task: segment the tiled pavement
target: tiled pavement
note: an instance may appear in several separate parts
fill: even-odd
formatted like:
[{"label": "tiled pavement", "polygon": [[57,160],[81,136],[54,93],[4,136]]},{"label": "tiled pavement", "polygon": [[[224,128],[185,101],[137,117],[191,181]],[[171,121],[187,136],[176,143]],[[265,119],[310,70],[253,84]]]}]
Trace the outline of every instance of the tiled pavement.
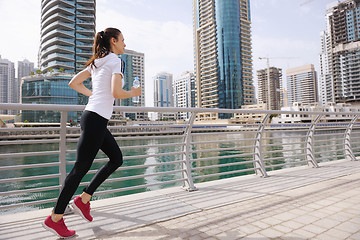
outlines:
[{"label": "tiled pavement", "polygon": [[170,220],[157,223],[118,234],[114,236],[101,239],[119,239],[123,240],[138,239],[159,239],[164,240],[177,239],[200,240],[221,239],[225,240],[238,239],[282,239],[286,240],[305,239],[333,240],[338,239],[360,240],[360,173],[350,175],[282,192],[259,197],[252,199],[190,214]]},{"label": "tiled pavement", "polygon": [[[76,230],[78,235],[74,239],[112,239],[127,240],[134,239],[149,240],[157,239],[166,240],[177,239],[186,240],[209,239],[250,239],[254,240],[277,239],[293,240],[318,239],[335,240],[339,239],[360,240],[360,161],[351,161],[342,160],[326,163],[321,163],[319,168],[311,168],[307,166],[269,172],[270,178],[262,178],[252,175],[197,184],[199,191],[187,192],[173,188],[103,200],[99,200],[92,203],[94,219],[93,223],[84,223],[80,217],[76,215],[67,216],[66,221],[70,229]],[[40,223],[51,210],[46,209],[23,213],[0,216],[0,239],[4,240],[29,239],[56,239],[52,234],[43,230]]]}]

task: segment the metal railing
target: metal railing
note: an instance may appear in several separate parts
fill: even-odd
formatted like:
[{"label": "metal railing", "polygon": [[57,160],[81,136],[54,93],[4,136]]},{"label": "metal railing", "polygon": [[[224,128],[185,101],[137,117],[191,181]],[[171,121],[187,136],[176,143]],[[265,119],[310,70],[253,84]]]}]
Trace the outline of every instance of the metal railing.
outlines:
[{"label": "metal railing", "polygon": [[[301,112],[301,114],[314,115],[310,123],[284,124],[273,124],[270,120],[274,115],[287,114],[299,114],[299,112],[283,111],[181,108],[127,107],[114,107],[114,111],[130,113],[141,112],[155,112],[168,113],[187,112],[191,114],[189,120],[181,122],[144,122],[140,121],[130,122],[126,125],[113,125],[114,121],[110,121],[109,127],[123,152],[124,164],[96,191],[95,198],[110,197],[116,194],[127,194],[170,186],[181,186],[188,191],[196,191],[196,183],[247,174],[258,174],[263,177],[268,177],[271,170],[287,167],[305,165],[319,168],[319,162],[340,159],[356,160],[356,156],[360,155],[360,147],[355,147],[360,141],[359,112],[334,113],[328,112]],[[0,104],[0,110],[60,111],[62,115],[58,127],[16,127],[0,128],[0,211],[6,212],[10,209],[35,205],[48,206],[45,204],[54,202],[62,183],[75,161],[76,143],[80,135],[79,125],[70,126],[68,122],[68,111],[83,111],[84,106],[64,105],[20,104]],[[202,112],[257,114],[265,114],[261,123],[212,123],[195,121],[197,114]],[[329,122],[322,121],[324,117],[333,114],[342,114],[351,116],[347,121]],[[97,170],[99,165],[108,160],[106,156],[99,152],[88,175],[92,176]],[[86,176],[80,186],[86,185],[90,179]]]}]

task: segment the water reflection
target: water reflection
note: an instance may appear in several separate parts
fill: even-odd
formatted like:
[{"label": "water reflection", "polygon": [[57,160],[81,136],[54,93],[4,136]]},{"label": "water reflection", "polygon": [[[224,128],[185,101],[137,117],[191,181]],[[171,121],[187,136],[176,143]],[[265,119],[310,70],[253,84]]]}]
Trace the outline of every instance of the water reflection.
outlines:
[{"label": "water reflection", "polygon": [[[193,146],[193,150],[206,150],[203,152],[192,153],[192,159],[212,158],[214,159],[199,161],[192,162],[192,168],[204,167],[213,165],[217,165],[247,161],[252,160],[252,156],[240,156],[228,157],[228,156],[247,153],[252,153],[253,149],[245,147],[253,146],[254,142],[252,141],[243,141],[241,140],[254,138],[254,133],[246,132],[231,134],[222,134],[200,135],[192,137],[194,142],[215,141],[212,143],[197,144]],[[252,168],[253,164],[246,163],[248,164],[243,164],[228,166],[222,166],[193,170],[194,176],[202,176],[214,174],[222,172],[234,171],[243,169]],[[195,182],[201,182],[214,180],[247,174],[252,171],[244,173],[236,173],[224,175],[201,178],[195,180]],[[227,150],[218,150],[222,148],[231,148]],[[220,142],[224,140],[230,140],[227,142]],[[230,149],[232,148],[240,148],[238,149]],[[228,158],[220,158],[224,156]]]}]

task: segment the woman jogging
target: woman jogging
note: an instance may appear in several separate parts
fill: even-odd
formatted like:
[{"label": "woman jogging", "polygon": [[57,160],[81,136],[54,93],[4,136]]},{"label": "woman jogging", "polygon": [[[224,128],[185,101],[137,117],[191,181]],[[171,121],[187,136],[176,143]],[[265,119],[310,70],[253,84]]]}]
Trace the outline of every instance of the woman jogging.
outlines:
[{"label": "woman jogging", "polygon": [[[93,57],[86,63],[87,68],[80,72],[70,81],[69,86],[78,92],[90,97],[80,121],[82,132],[77,147],[77,156],[75,164],[73,168],[65,180],[53,212],[46,219],[43,223],[44,228],[63,238],[70,237],[75,235],[75,231],[69,230],[64,223],[63,214],[65,209],[79,185],[82,179],[89,170],[97,153],[101,149],[109,158],[109,162],[99,169],[81,195],[74,198],[71,204],[75,211],[80,214],[83,218],[89,222],[93,219],[90,213],[90,199],[96,189],[123,163],[123,159],[121,151],[114,138],[107,128],[107,124],[112,115],[114,98],[123,99],[141,95],[141,89],[132,87],[131,91],[126,91],[122,89],[123,85],[123,74],[124,68],[123,63],[117,55],[124,53],[125,44],[123,35],[117,28],[108,28],[103,31],[97,33],[94,40],[93,49]],[[85,87],[83,82],[92,75],[92,91]]]}]

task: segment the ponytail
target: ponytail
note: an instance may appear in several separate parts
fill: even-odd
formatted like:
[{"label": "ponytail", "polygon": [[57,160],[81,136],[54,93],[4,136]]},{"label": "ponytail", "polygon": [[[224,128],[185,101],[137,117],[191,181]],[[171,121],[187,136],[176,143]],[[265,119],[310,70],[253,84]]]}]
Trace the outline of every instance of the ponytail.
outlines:
[{"label": "ponytail", "polygon": [[93,54],[91,58],[91,59],[86,62],[86,67],[90,65],[95,67],[96,69],[95,63],[95,59],[97,59],[102,58],[109,54],[111,49],[110,40],[113,38],[117,39],[121,31],[115,28],[107,28],[103,31],[99,32],[95,35],[93,47]]}]

